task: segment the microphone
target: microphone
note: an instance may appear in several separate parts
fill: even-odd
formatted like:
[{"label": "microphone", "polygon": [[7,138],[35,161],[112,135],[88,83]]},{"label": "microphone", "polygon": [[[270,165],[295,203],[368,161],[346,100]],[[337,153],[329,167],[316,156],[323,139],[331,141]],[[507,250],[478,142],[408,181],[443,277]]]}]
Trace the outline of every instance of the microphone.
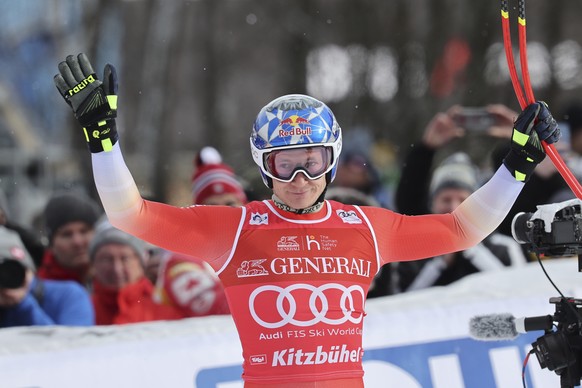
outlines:
[{"label": "microphone", "polygon": [[469,333],[473,339],[486,341],[507,340],[514,340],[518,335],[515,324],[515,318],[510,313],[505,313],[503,314],[493,314],[478,316],[471,318],[469,324]]},{"label": "microphone", "polygon": [[516,318],[507,312],[502,314],[493,314],[477,316],[470,319],[469,328],[470,335],[473,339],[486,341],[513,340],[521,333],[522,334],[530,331],[541,330],[547,331],[552,329],[553,325],[553,318],[551,315],[522,318]]}]

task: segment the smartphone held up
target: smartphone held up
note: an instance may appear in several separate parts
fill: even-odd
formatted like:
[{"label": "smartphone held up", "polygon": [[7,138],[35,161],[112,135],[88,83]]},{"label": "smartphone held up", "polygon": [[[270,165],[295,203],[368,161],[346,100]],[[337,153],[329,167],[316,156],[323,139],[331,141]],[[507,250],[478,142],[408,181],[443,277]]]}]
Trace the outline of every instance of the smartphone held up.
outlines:
[{"label": "smartphone held up", "polygon": [[462,107],[459,111],[454,113],[453,119],[458,126],[461,127],[470,132],[483,132],[497,123],[495,116],[483,107]]}]

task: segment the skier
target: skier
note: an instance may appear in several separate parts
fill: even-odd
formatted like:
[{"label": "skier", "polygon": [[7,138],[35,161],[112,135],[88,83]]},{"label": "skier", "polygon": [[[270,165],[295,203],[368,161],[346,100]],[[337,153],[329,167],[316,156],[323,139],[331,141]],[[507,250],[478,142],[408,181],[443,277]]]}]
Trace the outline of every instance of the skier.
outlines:
[{"label": "skier", "polygon": [[414,216],[405,216],[383,208],[354,206],[325,200],[326,187],[333,181],[342,144],[342,133],[334,114],[323,102],[305,95],[285,95],[270,102],[258,114],[250,135],[251,153],[265,183],[273,192],[272,199],[251,202],[241,207],[217,206],[176,207],[143,199],[124,161],[115,122],[117,110],[117,76],[113,65],[105,65],[103,81],[98,79],[86,55],[80,54],[60,63],[55,83],[83,128],[92,158],[94,180],[107,215],[113,225],[155,245],[173,251],[206,259],[217,273],[224,286],[243,349],[243,377],[246,388],[259,387],[363,387],[362,336],[365,297],[372,279],[381,266],[389,262],[415,260],[469,248],[488,236],[503,219],[536,166],[545,156],[540,140],[552,143],[559,139],[559,130],[546,105],[540,101],[529,105],[516,120],[511,150],[495,175],[451,213]]}]

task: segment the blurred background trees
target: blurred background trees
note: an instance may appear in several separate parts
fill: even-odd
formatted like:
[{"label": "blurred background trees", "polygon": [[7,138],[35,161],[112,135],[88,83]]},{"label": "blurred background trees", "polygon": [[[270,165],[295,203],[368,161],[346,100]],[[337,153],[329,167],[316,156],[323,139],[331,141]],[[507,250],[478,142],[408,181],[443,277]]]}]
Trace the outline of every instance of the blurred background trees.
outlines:
[{"label": "blurred background trees", "polygon": [[[502,43],[499,1],[407,0],[195,0],[50,0],[0,0],[0,10],[0,182],[24,222],[45,193],[59,188],[77,185],[93,192],[89,157],[76,123],[52,82],[58,64],[69,54],[87,52],[99,77],[106,62],[116,65],[120,79],[119,122],[125,155],[138,184],[149,197],[181,205],[188,205],[193,154],[205,145],[213,145],[260,194],[262,185],[249,153],[248,137],[255,115],[267,102],[284,93],[307,93],[324,100],[334,110],[346,136],[345,147],[368,148],[383,171],[388,185],[397,179],[400,151],[418,139],[430,117],[454,104],[477,106],[498,102],[520,110],[510,83]],[[582,88],[582,2],[575,0],[527,0],[529,70],[537,99],[547,100],[556,114],[564,104],[580,95]],[[465,144],[476,159],[486,159],[489,140],[466,138]],[[513,33],[517,31],[515,1],[510,1]]]}]

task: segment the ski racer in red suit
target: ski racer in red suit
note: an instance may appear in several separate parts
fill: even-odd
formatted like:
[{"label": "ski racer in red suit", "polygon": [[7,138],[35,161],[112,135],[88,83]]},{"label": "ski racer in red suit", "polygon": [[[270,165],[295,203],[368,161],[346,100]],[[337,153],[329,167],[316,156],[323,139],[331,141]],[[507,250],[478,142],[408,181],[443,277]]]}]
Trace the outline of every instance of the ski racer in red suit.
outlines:
[{"label": "ski racer in red suit", "polygon": [[559,130],[546,105],[540,102],[529,105],[516,120],[511,152],[491,179],[469,197],[452,213],[415,216],[405,216],[383,208],[361,207],[325,200],[325,189],[334,178],[342,144],[342,132],[331,110],[322,102],[306,95],[286,95],[273,100],[259,112],[250,135],[251,152],[265,183],[274,192],[271,200],[251,202],[242,207],[210,206],[176,207],[143,199],[123,159],[115,123],[117,107],[117,78],[113,65],[105,65],[103,82],[98,80],[86,55],[80,54],[60,63],[55,83],[83,127],[92,157],[94,179],[109,220],[113,225],[157,246],[207,260],[223,282],[231,310],[242,344],[245,387],[343,387],[363,387],[362,336],[365,297],[372,279],[381,266],[390,262],[422,259],[469,248],[491,233],[504,218],[534,168],[545,156],[540,140],[557,141]]}]

